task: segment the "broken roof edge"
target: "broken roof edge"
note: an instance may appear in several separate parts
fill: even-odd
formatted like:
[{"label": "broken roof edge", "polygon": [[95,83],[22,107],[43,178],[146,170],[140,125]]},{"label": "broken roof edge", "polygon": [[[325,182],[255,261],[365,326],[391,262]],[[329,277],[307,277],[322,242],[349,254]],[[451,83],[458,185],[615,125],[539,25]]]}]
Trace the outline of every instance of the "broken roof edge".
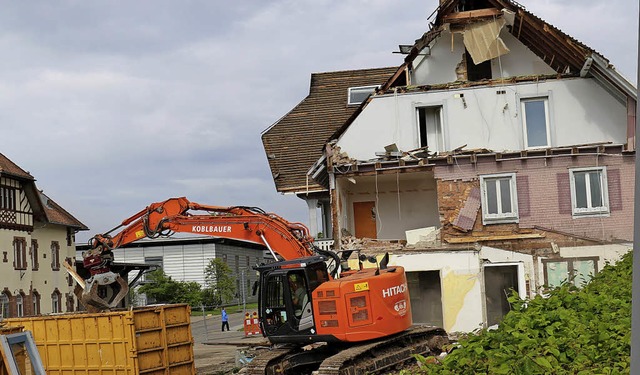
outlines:
[{"label": "broken roof edge", "polygon": [[[598,53],[594,52],[590,57],[593,61],[593,64],[585,71],[592,74],[603,85],[612,84],[615,88],[628,97],[630,97],[637,101],[637,87],[634,85],[616,69],[608,60]],[[584,63],[587,64],[588,60]]]},{"label": "broken roof edge", "polygon": [[599,155],[624,156],[635,155],[635,151],[626,150],[624,144],[620,144],[608,142],[599,143],[552,147],[529,150],[513,150],[497,151],[485,149],[477,149],[465,150],[461,148],[452,151],[424,157],[413,156],[410,152],[406,152],[404,157],[387,160],[383,159],[357,160],[342,164],[334,164],[332,170],[333,175],[353,175],[361,172],[365,173],[374,171],[378,172],[387,170],[408,169],[427,169],[442,165],[460,164],[461,162],[476,163],[478,158],[494,157],[497,162],[513,160],[569,156],[573,157],[578,156]]}]

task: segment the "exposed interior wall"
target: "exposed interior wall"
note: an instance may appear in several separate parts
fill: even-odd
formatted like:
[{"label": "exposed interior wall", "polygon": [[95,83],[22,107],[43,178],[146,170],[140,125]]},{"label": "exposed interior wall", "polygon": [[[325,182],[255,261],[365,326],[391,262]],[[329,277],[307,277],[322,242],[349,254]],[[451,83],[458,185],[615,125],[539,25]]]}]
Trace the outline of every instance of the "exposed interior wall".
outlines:
[{"label": "exposed interior wall", "polygon": [[[453,33],[453,41],[450,31],[443,31],[440,36],[433,41],[430,48],[425,48],[413,63],[412,85],[429,85],[453,82],[462,79],[455,73],[464,70],[464,58],[465,48],[463,42],[463,35],[459,33]],[[552,74],[556,72],[505,29],[501,30],[500,37],[511,52],[491,60],[492,76],[494,78],[546,74]]]},{"label": "exposed interior wall", "polygon": [[375,176],[357,177],[353,179],[354,183],[345,178],[338,179],[340,195],[343,199],[343,204],[339,207],[342,211],[340,217],[345,218],[340,227],[347,229],[351,234],[355,234],[355,227],[353,209],[353,202],[374,202],[376,209],[376,226],[379,239],[405,239],[405,231],[414,229],[440,225],[438,212],[435,180],[431,172],[403,174],[388,174]]},{"label": "exposed interior wall", "polygon": [[524,128],[519,100],[532,97],[548,96],[550,123],[549,130],[552,146],[566,146],[602,142],[611,142],[621,144],[626,143],[626,109],[592,79],[576,78],[523,83],[498,87],[492,86],[390,95],[375,97],[339,139],[338,146],[352,158],[360,160],[368,160],[376,157],[374,153],[383,151],[385,146],[394,143],[403,151],[419,148],[418,126],[415,111],[416,106],[444,104],[443,120],[444,146],[449,150],[465,145],[469,149],[486,148],[498,151],[525,149]]},{"label": "exposed interior wall", "polygon": [[479,328],[483,323],[481,273],[480,262],[477,251],[463,251],[447,252],[443,251],[414,254],[393,254],[389,264],[403,266],[406,272],[414,272],[428,270],[436,270],[440,272],[441,279],[444,328],[447,332],[469,332]]}]

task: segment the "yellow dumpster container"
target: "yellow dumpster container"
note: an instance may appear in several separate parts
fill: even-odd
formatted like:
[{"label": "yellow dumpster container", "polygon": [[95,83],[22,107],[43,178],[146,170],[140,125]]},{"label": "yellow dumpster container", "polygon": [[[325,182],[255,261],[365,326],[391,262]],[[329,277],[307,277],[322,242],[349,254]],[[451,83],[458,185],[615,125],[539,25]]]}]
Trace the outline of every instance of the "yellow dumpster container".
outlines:
[{"label": "yellow dumpster container", "polygon": [[190,306],[183,304],[149,306],[120,311],[101,313],[70,313],[44,316],[4,319],[8,326],[21,326],[32,332],[44,366],[48,375],[67,375],[86,374],[97,375],[108,374],[112,375],[137,374],[195,374],[195,369],[190,321]]}]

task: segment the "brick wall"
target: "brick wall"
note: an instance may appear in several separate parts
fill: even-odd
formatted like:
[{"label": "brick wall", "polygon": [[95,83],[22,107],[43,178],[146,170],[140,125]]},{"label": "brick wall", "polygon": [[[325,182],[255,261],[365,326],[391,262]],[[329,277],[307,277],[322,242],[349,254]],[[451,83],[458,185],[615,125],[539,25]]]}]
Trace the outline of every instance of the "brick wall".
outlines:
[{"label": "brick wall", "polygon": [[[536,228],[547,228],[554,231],[584,238],[590,238],[602,241],[621,240],[632,241],[633,229],[633,212],[635,160],[633,156],[624,156],[619,154],[605,155],[590,155],[559,156],[498,161],[493,158],[481,158],[474,164],[467,163],[436,167],[434,172],[438,183],[438,201],[442,224],[445,231],[452,234],[456,231],[449,227],[464,204],[472,188],[480,185],[478,175],[515,172],[518,198],[519,224],[506,224],[482,225],[481,210],[478,211],[473,230],[474,234],[481,232],[495,233],[512,231],[520,231]],[[589,217],[572,217],[569,169],[573,168],[606,166],[608,186],[610,213],[608,216]],[[560,236],[557,241],[566,242],[566,236]],[[546,234],[547,238],[558,237],[558,233],[554,235]],[[537,241],[528,241],[533,245]]]}]

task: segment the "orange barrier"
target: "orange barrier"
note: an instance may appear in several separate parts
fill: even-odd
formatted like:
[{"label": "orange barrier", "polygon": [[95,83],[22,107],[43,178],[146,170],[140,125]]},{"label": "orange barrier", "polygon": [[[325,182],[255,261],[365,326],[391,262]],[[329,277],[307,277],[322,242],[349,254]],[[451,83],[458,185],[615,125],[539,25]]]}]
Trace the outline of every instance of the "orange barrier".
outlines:
[{"label": "orange barrier", "polygon": [[257,312],[253,312],[252,316],[247,312],[245,315],[244,324],[244,328],[245,336],[256,335],[261,334]]}]

